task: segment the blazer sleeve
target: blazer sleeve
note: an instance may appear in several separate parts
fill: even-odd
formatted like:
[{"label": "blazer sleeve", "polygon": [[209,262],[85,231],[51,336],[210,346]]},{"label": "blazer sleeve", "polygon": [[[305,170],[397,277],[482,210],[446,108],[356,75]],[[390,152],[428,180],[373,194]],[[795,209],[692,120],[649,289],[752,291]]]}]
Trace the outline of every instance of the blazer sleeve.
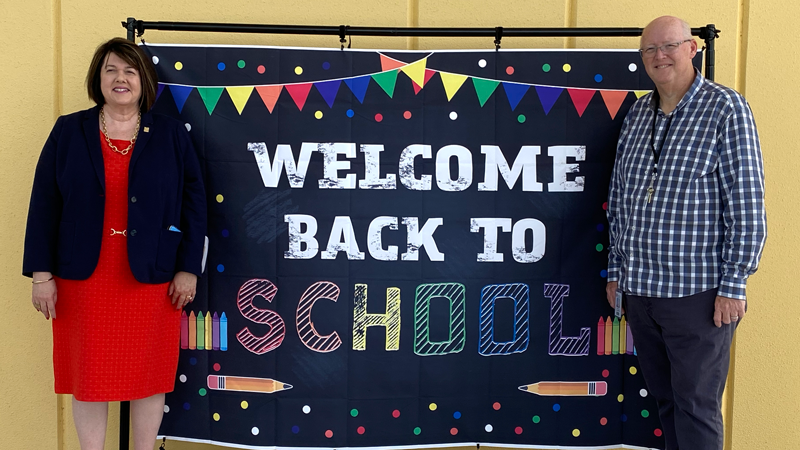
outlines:
[{"label": "blazer sleeve", "polygon": [[57,267],[56,260],[59,228],[63,202],[56,178],[57,154],[57,143],[62,130],[63,121],[61,116],[56,122],[41,152],[36,168],[33,184],[28,214],[24,243],[23,267],[22,274],[27,277],[32,277],[34,272],[55,272]]},{"label": "blazer sleeve", "polygon": [[196,151],[186,130],[178,126],[178,142],[181,147],[183,158],[184,177],[183,194],[181,212],[181,225],[184,235],[178,250],[176,270],[192,273],[198,276],[202,276],[202,263],[205,238],[207,231],[206,199],[202,173],[200,163]]}]

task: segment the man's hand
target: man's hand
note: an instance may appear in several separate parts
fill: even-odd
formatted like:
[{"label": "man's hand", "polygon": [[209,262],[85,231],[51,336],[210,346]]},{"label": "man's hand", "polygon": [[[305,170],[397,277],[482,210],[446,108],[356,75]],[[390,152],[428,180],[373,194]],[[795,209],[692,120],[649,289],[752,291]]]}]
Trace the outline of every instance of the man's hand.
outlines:
[{"label": "man's hand", "polygon": [[745,314],[745,309],[746,301],[719,296],[717,296],[715,300],[715,310],[713,318],[716,327],[720,327],[724,324],[734,323],[741,320]]},{"label": "man's hand", "polygon": [[[615,307],[616,299],[616,293],[618,285],[618,281],[611,281],[613,282],[608,282],[606,288],[607,300],[612,309],[616,308]],[[624,307],[622,311],[623,315],[625,312]]]}]

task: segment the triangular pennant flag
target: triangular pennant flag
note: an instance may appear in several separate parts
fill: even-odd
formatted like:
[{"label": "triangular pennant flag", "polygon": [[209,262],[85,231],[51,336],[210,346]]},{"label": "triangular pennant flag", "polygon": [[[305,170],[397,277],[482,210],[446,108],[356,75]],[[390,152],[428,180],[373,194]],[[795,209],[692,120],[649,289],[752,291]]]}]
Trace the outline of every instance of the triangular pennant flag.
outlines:
[{"label": "triangular pennant flag", "polygon": [[170,85],[170,91],[172,95],[178,109],[179,113],[181,113],[187,99],[193,88],[189,86]]},{"label": "triangular pennant flag", "polygon": [[398,70],[390,70],[392,71],[382,72],[377,74],[373,74],[372,77],[376,82],[387,94],[392,99],[394,90],[395,87]]},{"label": "triangular pennant flag", "polygon": [[563,91],[563,88],[552,87],[546,86],[536,86],[535,88],[540,100],[542,106],[544,110],[546,115],[547,115],[560,95]]},{"label": "triangular pennant flag", "polygon": [[636,90],[632,92],[634,92],[637,98],[638,99],[647,94],[651,92],[652,91],[644,90]]},{"label": "triangular pennant flag", "polygon": [[444,72],[440,72],[440,74],[445,90],[448,101],[450,101],[453,97],[458,91],[466,80],[467,76],[463,75]]},{"label": "triangular pennant flag", "polygon": [[437,72],[434,70],[429,69],[425,69],[424,79],[423,82],[421,86],[414,81],[412,81],[412,85],[413,85],[415,91],[415,95],[419,93],[420,91],[427,83]]},{"label": "triangular pennant flag", "polygon": [[605,103],[610,115],[612,120],[614,119],[621,105],[627,96],[628,92],[626,91],[601,91],[601,95]]},{"label": "triangular pennant flag", "polygon": [[356,97],[362,104],[371,78],[368,74],[364,76],[355,78],[345,79],[345,83]]},{"label": "triangular pennant flag", "polygon": [[342,80],[330,80],[332,81],[327,81],[315,83],[314,85],[320,93],[330,108],[332,108]]},{"label": "triangular pennant flag", "polygon": [[381,64],[381,71],[383,72],[399,68],[406,65],[404,62],[395,60],[381,54],[380,56]]},{"label": "triangular pennant flag", "polygon": [[567,89],[570,96],[577,111],[580,118],[597,90],[585,89]]},{"label": "triangular pennant flag", "polygon": [[204,103],[210,116],[215,108],[224,89],[225,88],[219,87],[197,87],[198,91]]},{"label": "triangular pennant flag", "polygon": [[301,84],[296,84],[286,85],[285,87],[288,92],[294,101],[300,111],[302,111],[304,105],[307,99],[309,93],[313,83],[303,83]]},{"label": "triangular pennant flag", "polygon": [[253,90],[253,86],[235,86],[233,87],[227,87],[226,89],[238,112],[240,116],[246,104],[250,97]]},{"label": "triangular pennant flag", "polygon": [[478,78],[472,78],[473,84],[475,88],[481,107],[483,107],[486,102],[491,96],[499,84],[499,82],[494,80],[490,80]]},{"label": "triangular pennant flag", "polygon": [[[508,99],[512,111],[514,111],[523,97],[527,92],[530,86],[522,84],[505,82],[502,83]],[[546,113],[550,111],[548,106],[545,110]]]},{"label": "triangular pennant flag", "polygon": [[157,89],[156,100],[156,102],[159,98],[164,89],[165,85],[161,83],[158,83]]},{"label": "triangular pennant flag", "polygon": [[281,91],[283,87],[282,85],[273,85],[269,86],[258,86],[255,88],[270,113],[272,113],[275,105],[279,97]]},{"label": "triangular pennant flag", "polygon": [[405,66],[400,69],[402,71],[418,86],[424,85],[426,76],[426,66],[427,58],[424,58]]}]

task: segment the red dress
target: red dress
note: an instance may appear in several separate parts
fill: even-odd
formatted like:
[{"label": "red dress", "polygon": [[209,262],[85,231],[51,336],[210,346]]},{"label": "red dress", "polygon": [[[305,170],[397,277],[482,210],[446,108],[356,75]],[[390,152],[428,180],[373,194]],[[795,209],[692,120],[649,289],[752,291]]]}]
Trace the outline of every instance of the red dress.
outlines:
[{"label": "red dress", "polygon": [[[104,162],[106,191],[105,199],[104,231],[98,265],[92,275],[86,280],[68,280],[56,278],[57,291],[56,318],[52,321],[54,341],[53,352],[56,393],[73,394],[76,399],[83,401],[105,401],[132,400],[172,391],[177,368],[180,336],[180,310],[176,310],[167,294],[169,284],[142,284],[135,279],[129,267],[126,236],[112,231],[122,232],[127,226],[128,168],[133,149],[126,155],[112,151],[101,132],[100,137]],[[129,141],[111,140],[119,150],[129,146]]]}]

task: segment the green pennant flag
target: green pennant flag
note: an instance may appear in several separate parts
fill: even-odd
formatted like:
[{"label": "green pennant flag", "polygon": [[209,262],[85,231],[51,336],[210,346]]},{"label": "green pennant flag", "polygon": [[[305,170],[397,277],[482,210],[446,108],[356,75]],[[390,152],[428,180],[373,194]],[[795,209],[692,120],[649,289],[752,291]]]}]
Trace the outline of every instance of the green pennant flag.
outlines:
[{"label": "green pennant flag", "polygon": [[391,71],[383,72],[372,75],[373,80],[385,91],[390,98],[392,98],[395,87],[398,70],[396,69]]},{"label": "green pennant flag", "polygon": [[223,87],[196,87],[206,107],[210,116],[212,114],[219,100],[224,89]]},{"label": "green pennant flag", "polygon": [[491,96],[499,84],[499,82],[494,80],[490,80],[477,78],[472,78],[473,84],[480,102],[482,108],[486,102]]}]

